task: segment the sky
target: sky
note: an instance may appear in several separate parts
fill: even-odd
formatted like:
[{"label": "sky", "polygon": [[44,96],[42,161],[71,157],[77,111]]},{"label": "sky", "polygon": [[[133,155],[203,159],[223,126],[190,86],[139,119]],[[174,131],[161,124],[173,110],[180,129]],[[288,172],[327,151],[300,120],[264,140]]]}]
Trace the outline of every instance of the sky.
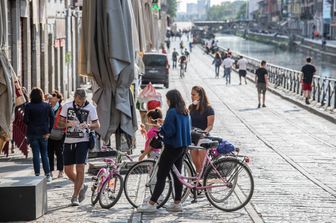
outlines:
[{"label": "sky", "polygon": [[[197,3],[197,0],[180,0],[181,4],[180,2],[178,10],[180,12],[185,12],[186,10],[186,4],[189,3]],[[211,0],[211,5],[221,4],[219,3],[226,1],[228,0],[226,0]]]}]

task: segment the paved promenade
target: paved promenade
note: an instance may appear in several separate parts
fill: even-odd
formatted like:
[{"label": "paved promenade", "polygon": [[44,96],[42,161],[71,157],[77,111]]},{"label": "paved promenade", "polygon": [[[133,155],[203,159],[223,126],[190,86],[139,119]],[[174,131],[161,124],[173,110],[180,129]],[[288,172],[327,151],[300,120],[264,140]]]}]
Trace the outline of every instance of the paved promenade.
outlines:
[{"label": "paved promenade", "polygon": [[[68,207],[72,189],[69,180],[56,180],[48,185],[48,198],[49,212],[35,222],[193,222],[241,222],[245,223],[254,222],[293,222],[297,223],[316,222],[336,222],[336,174],[335,170],[336,162],[336,125],[274,94],[267,92],[266,108],[257,109],[257,93],[254,83],[248,81],[248,85],[239,85],[238,75],[232,72],[232,85],[226,85],[223,78],[215,79],[214,69],[211,65],[212,59],[204,53],[196,46],[192,53],[185,79],[181,80],[178,76],[178,70],[171,70],[171,89],[176,88],[180,90],[188,103],[191,103],[190,94],[192,86],[199,85],[204,87],[214,108],[216,115],[215,125],[212,134],[221,136],[232,142],[241,149],[241,153],[252,157],[250,166],[255,180],[255,190],[250,204],[244,209],[231,213],[222,212],[211,206],[205,198],[200,199],[198,203],[192,204],[186,200],[183,213],[170,213],[163,209],[154,214],[143,214],[135,212],[127,202],[123,194],[118,203],[109,210],[103,210],[97,205],[91,208],[89,190],[87,198],[80,207]],[[19,156],[11,160],[0,160],[0,177],[7,176],[33,175],[32,160],[22,160]],[[137,154],[143,146],[143,139],[138,135],[138,145]],[[164,95],[168,89],[158,89]],[[172,43],[177,46],[177,42]],[[221,77],[223,72],[221,68]]]}]

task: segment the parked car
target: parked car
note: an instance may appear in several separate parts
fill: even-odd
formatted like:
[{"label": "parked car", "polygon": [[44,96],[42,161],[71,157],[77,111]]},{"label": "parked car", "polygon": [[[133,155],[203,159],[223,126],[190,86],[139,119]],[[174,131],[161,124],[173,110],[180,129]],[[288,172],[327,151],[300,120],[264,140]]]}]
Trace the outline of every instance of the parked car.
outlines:
[{"label": "parked car", "polygon": [[142,87],[150,82],[153,84],[163,84],[165,88],[169,88],[169,70],[170,64],[169,66],[168,58],[166,54],[156,53],[145,53],[143,57],[143,61],[145,65],[145,73],[142,77]]}]

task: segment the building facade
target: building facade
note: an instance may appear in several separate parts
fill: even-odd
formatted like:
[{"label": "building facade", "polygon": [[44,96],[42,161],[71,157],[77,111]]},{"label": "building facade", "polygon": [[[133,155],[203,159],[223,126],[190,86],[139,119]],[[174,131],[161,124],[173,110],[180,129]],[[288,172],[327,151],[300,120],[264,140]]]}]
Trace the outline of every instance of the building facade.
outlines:
[{"label": "building facade", "polygon": [[57,0],[48,0],[44,1],[34,0],[8,0],[9,28],[9,34],[8,51],[11,64],[19,79],[28,92],[34,87],[39,87],[46,93],[56,89],[61,91],[67,98],[79,83],[79,81],[76,70],[76,60],[78,52],[76,52],[78,42],[80,15],[79,6],[74,7],[75,3],[73,1]]}]

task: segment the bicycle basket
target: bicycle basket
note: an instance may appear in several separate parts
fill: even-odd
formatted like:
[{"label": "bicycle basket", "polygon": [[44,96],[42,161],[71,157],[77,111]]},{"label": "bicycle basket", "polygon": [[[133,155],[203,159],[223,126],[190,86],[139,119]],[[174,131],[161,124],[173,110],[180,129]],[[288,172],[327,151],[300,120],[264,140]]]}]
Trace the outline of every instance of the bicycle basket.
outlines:
[{"label": "bicycle basket", "polygon": [[218,146],[217,149],[218,153],[222,154],[226,154],[234,151],[235,147],[234,145],[227,141],[223,140]]}]

